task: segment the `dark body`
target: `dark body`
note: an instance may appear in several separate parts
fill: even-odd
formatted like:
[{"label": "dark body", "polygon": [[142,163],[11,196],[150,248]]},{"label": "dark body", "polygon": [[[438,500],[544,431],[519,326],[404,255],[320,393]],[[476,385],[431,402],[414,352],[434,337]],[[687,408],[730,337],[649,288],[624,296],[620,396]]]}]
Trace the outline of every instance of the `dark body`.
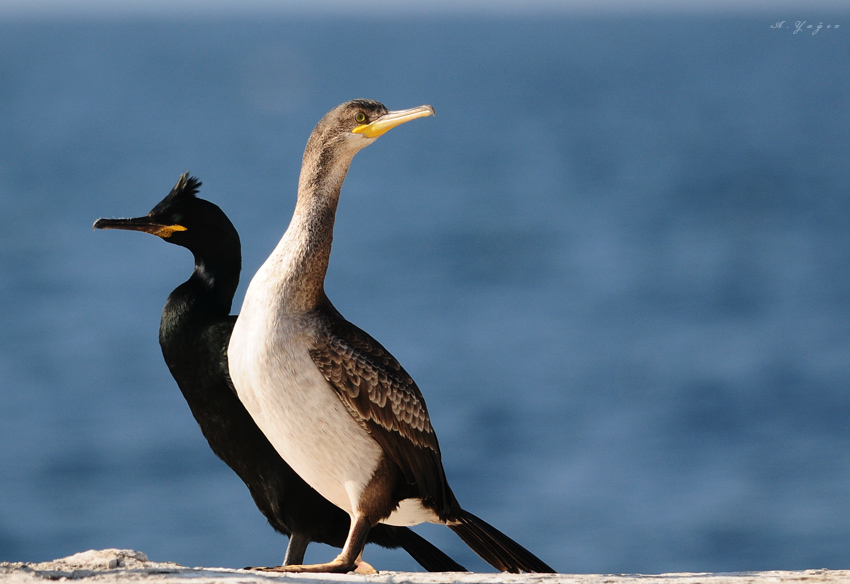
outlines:
[{"label": "dark body", "polygon": [[[241,251],[238,233],[224,213],[216,206],[195,196],[200,182],[184,174],[169,195],[146,216],[137,219],[99,220],[95,228],[139,230],[156,235],[169,242],[188,248],[195,256],[195,266],[191,278],[176,288],[168,298],[161,318],[160,343],[165,360],[209,446],[246,484],[256,505],[274,529],[290,537],[283,565],[302,563],[308,543],[314,541],[342,548],[349,530],[349,516],[324,498],[308,485],[285,463],[253,421],[236,395],[228,373],[227,348],[237,316],[229,315],[241,268]],[[369,541],[387,548],[403,548],[428,571],[466,571],[460,565],[410,529],[383,526],[370,533]]]}]

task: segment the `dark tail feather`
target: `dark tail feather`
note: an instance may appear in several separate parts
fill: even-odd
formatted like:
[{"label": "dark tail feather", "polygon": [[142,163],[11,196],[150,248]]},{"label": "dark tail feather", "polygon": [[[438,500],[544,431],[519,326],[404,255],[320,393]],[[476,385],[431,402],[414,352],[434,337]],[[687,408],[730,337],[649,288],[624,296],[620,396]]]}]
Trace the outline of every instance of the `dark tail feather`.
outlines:
[{"label": "dark tail feather", "polygon": [[409,528],[397,527],[393,529],[396,541],[413,559],[429,572],[467,572],[466,568],[459,564],[435,546]]},{"label": "dark tail feather", "polygon": [[487,523],[468,512],[462,511],[456,514],[457,524],[449,526],[470,548],[490,564],[501,571],[514,573],[527,572],[554,573],[554,570],[523,547]]}]

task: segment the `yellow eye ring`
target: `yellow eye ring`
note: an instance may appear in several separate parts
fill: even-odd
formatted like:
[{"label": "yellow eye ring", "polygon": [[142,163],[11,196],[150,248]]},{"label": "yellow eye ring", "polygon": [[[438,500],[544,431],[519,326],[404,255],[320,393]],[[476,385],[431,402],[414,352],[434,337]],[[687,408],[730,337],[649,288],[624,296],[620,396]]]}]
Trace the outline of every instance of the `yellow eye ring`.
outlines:
[{"label": "yellow eye ring", "polygon": [[358,123],[362,123],[366,121],[366,116],[363,112],[359,112],[355,114],[355,121]]}]

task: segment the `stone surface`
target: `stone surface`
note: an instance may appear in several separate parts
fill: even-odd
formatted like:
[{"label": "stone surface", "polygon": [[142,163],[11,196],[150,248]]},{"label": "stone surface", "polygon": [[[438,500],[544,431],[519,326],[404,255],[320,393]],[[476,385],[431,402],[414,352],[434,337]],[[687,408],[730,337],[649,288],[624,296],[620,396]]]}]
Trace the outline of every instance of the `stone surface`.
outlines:
[{"label": "stone surface", "polygon": [[50,562],[38,563],[0,563],[0,584],[40,584],[53,580],[80,580],[94,584],[130,584],[136,582],[149,582],[153,584],[186,584],[186,579],[191,579],[193,584],[328,584],[358,583],[381,584],[514,584],[527,583],[550,584],[813,584],[850,583],[850,570],[775,571],[726,574],[681,573],[656,575],[609,575],[589,574],[517,575],[493,573],[472,573],[380,572],[375,575],[275,574],[218,568],[188,568],[172,563],[151,562],[144,553],[130,550],[107,549],[87,551]]}]

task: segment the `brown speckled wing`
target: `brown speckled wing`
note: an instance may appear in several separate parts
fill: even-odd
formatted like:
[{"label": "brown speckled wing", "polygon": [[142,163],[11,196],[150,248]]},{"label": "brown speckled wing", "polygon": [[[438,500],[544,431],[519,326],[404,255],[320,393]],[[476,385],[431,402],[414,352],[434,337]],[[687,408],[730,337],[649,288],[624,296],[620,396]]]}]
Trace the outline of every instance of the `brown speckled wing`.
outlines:
[{"label": "brown speckled wing", "polygon": [[432,505],[440,515],[450,508],[453,500],[444,475],[437,438],[432,428],[425,403],[419,388],[394,357],[372,337],[344,319],[335,309],[325,309],[318,316],[321,321],[316,345],[310,352],[312,359],[353,415],[370,433],[388,455],[401,469],[408,483],[417,485],[421,498]]}]

